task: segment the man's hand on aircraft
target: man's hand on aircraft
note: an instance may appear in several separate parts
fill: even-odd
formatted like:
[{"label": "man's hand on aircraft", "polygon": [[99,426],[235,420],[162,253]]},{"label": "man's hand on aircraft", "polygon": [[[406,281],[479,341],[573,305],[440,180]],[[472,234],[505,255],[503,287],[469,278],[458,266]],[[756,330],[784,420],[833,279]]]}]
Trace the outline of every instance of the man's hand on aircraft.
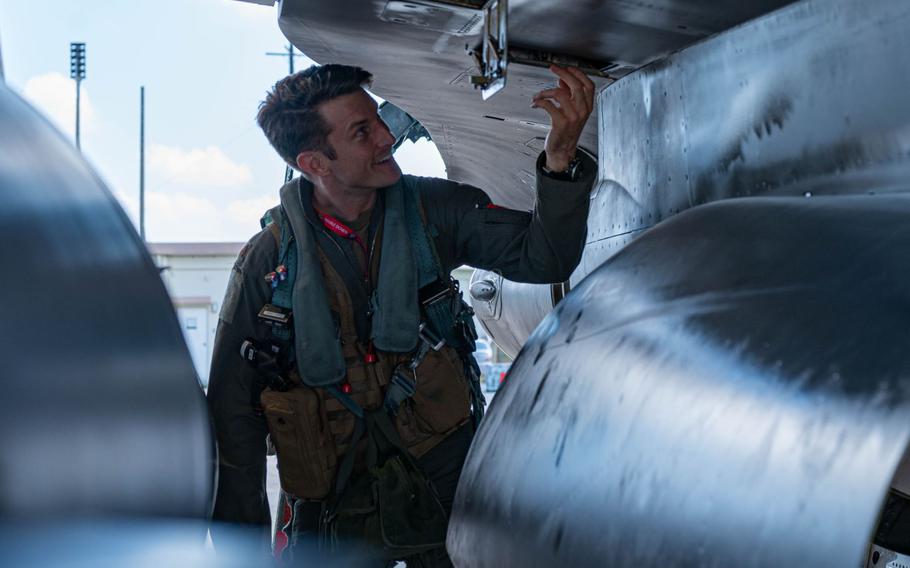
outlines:
[{"label": "man's hand on aircraft", "polygon": [[586,75],[576,68],[552,65],[548,68],[558,77],[558,86],[538,92],[532,99],[531,108],[543,108],[551,117],[551,128],[547,136],[545,145],[547,168],[553,171],[565,171],[575,156],[578,141],[587,120],[593,110],[595,85]]}]

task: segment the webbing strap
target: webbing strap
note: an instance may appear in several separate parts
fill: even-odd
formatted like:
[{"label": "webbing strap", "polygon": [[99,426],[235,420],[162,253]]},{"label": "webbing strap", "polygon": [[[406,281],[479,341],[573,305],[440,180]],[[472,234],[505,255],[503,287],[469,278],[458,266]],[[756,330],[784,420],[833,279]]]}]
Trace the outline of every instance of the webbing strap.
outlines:
[{"label": "webbing strap", "polygon": [[387,388],[383,406],[388,413],[393,416],[397,415],[400,406],[404,401],[413,396],[416,391],[416,381],[412,380],[404,375],[399,369],[396,369]]},{"label": "webbing strap", "polygon": [[[422,217],[419,200],[419,196],[412,184],[405,184],[405,205],[407,216],[407,226],[417,263],[418,273],[418,291],[432,284],[448,285],[450,279],[448,275],[443,273],[442,265]],[[454,346],[460,343],[454,333],[455,320],[452,301],[441,300],[423,305],[428,322],[435,333]]]},{"label": "webbing strap", "polygon": [[335,496],[340,495],[347,483],[353,470],[357,446],[366,429],[364,410],[350,397],[334,386],[323,387],[351,412],[355,415],[356,419],[355,429],[353,433],[347,450],[338,470],[336,481]]},{"label": "webbing strap", "polygon": [[279,263],[284,265],[287,269],[287,278],[284,280],[279,280],[276,287],[273,292],[272,303],[277,306],[288,309],[292,309],[292,295],[293,283],[296,277],[297,261],[297,253],[296,246],[293,246],[294,240],[289,224],[283,214],[280,217],[281,239],[278,258],[279,258]]},{"label": "webbing strap", "polygon": [[341,495],[353,471],[353,467],[357,450],[358,443],[362,437],[366,430],[365,423],[361,417],[356,420],[355,428],[350,441],[350,444],[340,465],[336,476],[335,495]]},{"label": "webbing strap", "polygon": [[[287,309],[292,311],[292,292],[297,269],[297,253],[296,246],[292,246],[294,241],[294,237],[289,225],[280,205],[265,213],[260,222],[262,228],[268,228],[275,238],[279,247],[278,259],[279,265],[284,265],[287,270],[286,279],[276,281],[272,294],[271,303],[276,306]],[[271,331],[276,338],[286,341],[291,338],[291,328],[285,329],[276,328]]]},{"label": "webbing strap", "polygon": [[333,385],[324,387],[326,390],[359,419],[364,419],[364,411],[353,399]]},{"label": "webbing strap", "polygon": [[[471,394],[472,418],[476,429],[484,413],[485,400],[481,391],[478,368],[474,359],[468,350],[473,350],[473,345],[466,345],[468,339],[458,337],[456,331],[457,324],[473,328],[473,322],[468,314],[464,313],[462,301],[451,300],[431,302],[423,306],[429,323],[434,331],[461,352],[465,368],[465,375],[468,381]],[[418,290],[436,282],[444,283],[448,281],[448,275],[443,273],[442,265],[422,217],[419,202],[419,196],[412,184],[405,184],[405,206],[408,220],[407,225],[418,267]],[[467,316],[467,320],[462,322],[456,321]],[[477,334],[472,328],[470,333]]]},{"label": "webbing strap", "polygon": [[380,460],[394,454],[399,455],[401,459],[418,468],[416,460],[411,455],[403,443],[388,414],[381,409],[365,412],[352,400],[341,392],[360,412],[348,448],[338,470],[335,487],[335,496],[341,496],[352,474],[359,441],[366,433],[369,441],[367,447],[367,468],[371,467],[377,464]]},{"label": "webbing strap", "polygon": [[[386,457],[393,454],[399,454],[401,458],[417,468],[416,461],[405,446],[391,420],[390,416],[380,410],[372,411],[367,417],[368,426],[374,434],[374,442],[383,446],[378,447],[381,456]],[[381,435],[381,439],[375,435],[377,431]]]}]

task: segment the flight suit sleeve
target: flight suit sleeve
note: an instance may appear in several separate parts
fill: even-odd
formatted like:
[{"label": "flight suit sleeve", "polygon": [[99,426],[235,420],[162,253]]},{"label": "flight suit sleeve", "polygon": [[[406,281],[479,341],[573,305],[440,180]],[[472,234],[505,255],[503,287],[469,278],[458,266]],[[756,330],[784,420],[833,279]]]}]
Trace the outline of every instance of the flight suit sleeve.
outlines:
[{"label": "flight suit sleeve", "polygon": [[271,289],[262,276],[273,270],[277,257],[277,245],[268,230],[252,238],[242,250],[232,270],[227,292],[222,306],[215,341],[207,397],[218,446],[218,483],[213,516],[212,538],[215,545],[219,544],[217,523],[237,523],[258,526],[262,531],[264,546],[270,543],[270,514],[266,491],[266,446],[267,426],[264,417],[255,410],[264,384],[258,373],[240,357],[240,347],[245,337],[264,342],[270,340],[269,330],[257,320],[258,311],[271,299]]},{"label": "flight suit sleeve", "polygon": [[445,180],[432,180],[423,194],[427,218],[443,263],[449,270],[464,264],[477,268],[500,271],[504,277],[512,281],[534,283],[553,283],[566,281],[580,261],[585,243],[590,194],[596,175],[596,161],[579,152],[582,162],[577,181],[563,181],[550,178],[543,173],[538,159],[536,203],[532,211],[519,211],[494,206],[484,191],[471,186]]}]

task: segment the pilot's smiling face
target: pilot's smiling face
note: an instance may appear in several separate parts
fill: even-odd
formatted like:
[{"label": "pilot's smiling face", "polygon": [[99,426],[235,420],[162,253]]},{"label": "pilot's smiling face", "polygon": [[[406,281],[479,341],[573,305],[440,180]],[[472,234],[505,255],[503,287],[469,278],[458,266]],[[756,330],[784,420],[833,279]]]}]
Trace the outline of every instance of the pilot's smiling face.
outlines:
[{"label": "pilot's smiling face", "polygon": [[322,104],[319,109],[329,129],[328,142],[337,157],[328,163],[333,177],[341,184],[351,189],[375,189],[392,185],[401,177],[401,171],[392,154],[394,139],[386,125],[379,116],[376,102],[362,89],[352,93],[338,97]]}]

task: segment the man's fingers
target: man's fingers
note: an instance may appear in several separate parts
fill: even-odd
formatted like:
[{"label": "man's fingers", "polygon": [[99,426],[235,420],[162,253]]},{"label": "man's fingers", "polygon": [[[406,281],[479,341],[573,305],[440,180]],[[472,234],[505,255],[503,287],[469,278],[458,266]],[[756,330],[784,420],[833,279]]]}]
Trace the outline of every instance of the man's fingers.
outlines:
[{"label": "man's fingers", "polygon": [[549,99],[537,99],[531,104],[532,108],[542,108],[551,116],[551,122],[554,122],[558,119],[563,120],[563,114],[560,108]]},{"label": "man's fingers", "polygon": [[577,107],[580,103],[583,107],[585,105],[572,98],[569,90],[565,88],[555,88],[542,91],[533,97],[532,102],[538,102],[542,100],[546,100],[555,101],[563,112],[569,118],[573,115],[582,112]]},{"label": "man's fingers", "polygon": [[581,84],[582,88],[587,92],[593,93],[596,87],[594,83],[587,75],[577,68],[573,67],[567,67],[567,70],[571,73],[578,79]]},{"label": "man's fingers", "polygon": [[566,69],[553,65],[552,65],[548,68],[561,79],[573,94],[577,91],[582,91],[582,85],[576,76]]},{"label": "man's fingers", "polygon": [[561,68],[554,65],[549,68],[557,75],[559,87],[571,93],[568,102],[553,93],[552,98],[556,98],[559,102],[561,106],[572,105],[574,111],[583,115],[589,115],[593,110],[593,105],[594,93],[596,86],[585,74],[578,69],[573,67]]},{"label": "man's fingers", "polygon": [[589,113],[593,111],[594,92],[597,86],[590,79],[588,76],[578,69],[573,67],[567,67],[568,71],[578,78],[582,88],[577,92],[578,94],[575,100],[580,100],[583,107],[584,112]]},{"label": "man's fingers", "polygon": [[560,88],[553,88],[549,89],[543,90],[534,95],[533,100],[536,100],[544,98],[555,98],[557,94],[560,90]]}]

